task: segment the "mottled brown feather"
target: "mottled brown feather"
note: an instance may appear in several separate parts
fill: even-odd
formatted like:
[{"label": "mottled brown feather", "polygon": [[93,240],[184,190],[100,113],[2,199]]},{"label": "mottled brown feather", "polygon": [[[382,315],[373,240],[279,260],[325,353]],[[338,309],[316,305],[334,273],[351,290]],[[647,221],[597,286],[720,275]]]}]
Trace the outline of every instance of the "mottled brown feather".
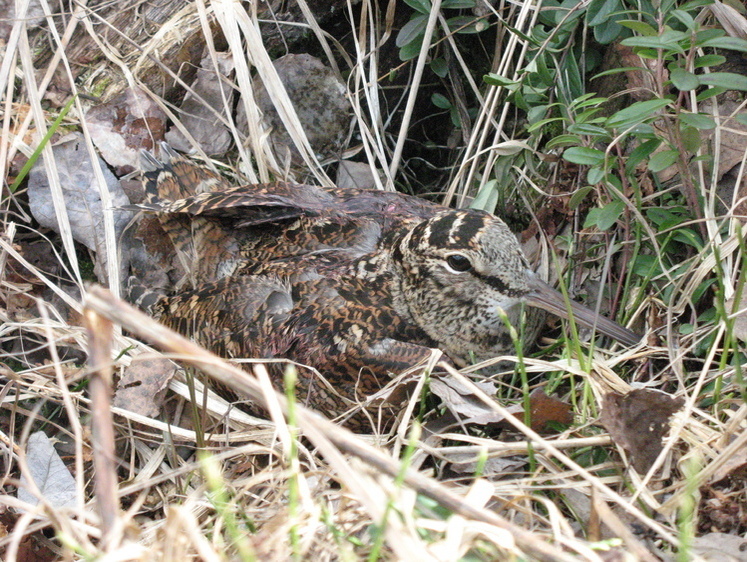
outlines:
[{"label": "mottled brown feather", "polygon": [[[426,360],[435,346],[443,350],[457,365],[514,351],[505,319],[517,327],[523,314],[522,303],[542,287],[543,298],[553,301],[555,311],[562,313],[562,299],[535,278],[513,234],[500,219],[481,211],[453,210],[401,194],[351,189],[345,190],[284,183],[229,186],[219,175],[170,152],[162,165],[151,156],[145,156],[147,200],[142,209],[159,212],[168,233],[192,273],[194,288],[156,301],[150,310],[160,320],[227,358],[285,358],[314,369],[301,372],[298,387],[300,399],[330,416],[336,416],[380,390],[398,372]],[[532,343],[545,315],[540,309],[527,307],[524,343]],[[633,342],[634,334],[605,319],[607,329]],[[273,371],[276,384],[281,383],[281,368]],[[363,417],[349,423],[358,429]]]}]

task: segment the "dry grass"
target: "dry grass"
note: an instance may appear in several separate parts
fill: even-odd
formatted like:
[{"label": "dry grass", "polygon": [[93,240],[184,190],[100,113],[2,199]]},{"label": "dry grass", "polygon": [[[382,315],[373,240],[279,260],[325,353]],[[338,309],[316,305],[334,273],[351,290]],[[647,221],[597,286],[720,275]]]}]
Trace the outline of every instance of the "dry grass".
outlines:
[{"label": "dry grass", "polygon": [[[390,434],[355,436],[273,392],[262,366],[256,366],[254,378],[161,328],[101,290],[85,286],[49,144],[41,146],[59,213],[59,257],[67,279],[51,277],[18,252],[17,236],[28,236],[30,220],[16,198],[3,191],[3,235],[0,242],[1,339],[5,355],[0,376],[0,448],[3,484],[0,500],[0,551],[8,561],[29,550],[28,536],[51,558],[128,560],[381,559],[439,560],[482,559],[602,560],[611,548],[630,559],[652,560],[686,545],[698,528],[698,498],[731,459],[743,454],[747,433],[747,413],[733,365],[723,359],[725,341],[735,341],[727,321],[698,324],[692,335],[679,336],[678,319],[692,310],[689,300],[702,279],[716,278],[728,297],[737,290],[744,249],[742,224],[733,219],[725,237],[713,205],[704,206],[711,242],[671,279],[677,298],[665,303],[653,292],[631,292],[621,307],[636,326],[656,320],[661,335],[625,352],[564,345],[539,359],[523,358],[529,376],[543,373],[573,404],[577,422],[557,435],[539,435],[484,394],[486,408],[504,414],[512,427],[497,440],[488,434],[461,430],[435,435],[421,432],[414,402]],[[301,0],[310,33],[345,75],[361,140],[353,149],[384,174],[381,188],[394,189],[396,179],[407,172],[401,153],[422,77],[424,57],[400,71],[412,73],[400,100],[404,111],[400,131],[393,131],[380,99],[386,73],[378,65],[378,38],[391,39],[391,20],[378,21],[373,3],[349,6],[355,51],[342,54],[338,42],[320,29]],[[180,36],[180,24],[203,30],[216,23],[234,54],[242,53],[234,82],[246,95],[254,73],[261,76],[303,158],[305,174],[320,183],[330,183],[323,164],[318,162],[270,61],[252,15],[233,2],[194,3],[175,15],[147,43],[114,50],[99,40],[96,65],[119,73],[125,83],[147,89],[143,75],[153,69],[165,44]],[[21,24],[10,37],[0,69],[2,116],[0,164],[7,179],[14,154],[33,155],[56,115],[42,102],[51,77],[59,67],[76,89],[93,83],[72,79],[65,49],[74,33],[101,34],[98,16],[80,2],[66,20],[62,34],[30,32]],[[655,466],[644,476],[628,468],[622,451],[594,424],[604,392],[629,390],[629,381],[641,381],[686,399]],[[171,381],[173,393],[157,420],[110,406],[111,373],[152,354],[179,358],[266,407],[272,419],[259,421],[213,395],[206,400],[200,382]],[[450,37],[445,40],[467,82],[482,102],[443,198],[461,204],[490,178],[497,155],[512,147],[505,91],[476,84],[464,56]],[[40,429],[68,444],[64,459],[75,479],[76,505],[53,508],[42,495],[35,506],[16,498],[29,433]],[[237,152],[235,167],[251,180],[263,181],[284,174],[262,131],[256,128]],[[503,28],[503,46],[492,67],[506,77],[523,64],[524,42]],[[500,15],[514,28],[527,31],[538,14],[529,3],[506,3]],[[517,191],[542,192],[552,169],[514,169]],[[111,214],[107,212],[106,248],[113,294],[118,293],[117,248]],[[86,149],[95,152],[85,127],[85,98],[78,97],[63,125],[86,133]],[[55,55],[44,69],[33,66],[39,37],[48,40]],[[20,346],[36,341],[49,360],[24,365]],[[505,401],[521,402],[522,391],[498,378]],[[91,350],[87,366],[77,354],[62,360],[56,350]],[[655,231],[630,201],[643,226],[643,236],[655,245]],[[544,269],[554,269],[547,243],[538,254]],[[54,306],[36,300],[44,291],[57,297]],[[475,464],[471,472],[454,471],[455,462]],[[257,112],[249,95],[242,98],[249,116]],[[708,341],[694,368],[694,348]],[[213,37],[204,34],[202,40],[214,54]],[[172,114],[168,101],[149,91]],[[71,283],[84,297],[70,296]],[[602,267],[604,254],[589,267]]]}]

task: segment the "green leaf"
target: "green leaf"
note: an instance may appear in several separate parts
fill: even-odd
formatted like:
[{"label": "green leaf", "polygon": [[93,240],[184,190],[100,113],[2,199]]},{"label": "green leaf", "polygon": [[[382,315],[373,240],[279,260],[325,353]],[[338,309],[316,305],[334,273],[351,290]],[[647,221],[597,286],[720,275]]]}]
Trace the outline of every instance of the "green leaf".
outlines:
[{"label": "green leaf", "polygon": [[677,161],[679,154],[678,150],[665,150],[653,154],[649,160],[649,169],[653,172],[659,172],[669,167]]},{"label": "green leaf", "polygon": [[430,65],[431,70],[438,76],[443,79],[446,76],[448,71],[447,64],[443,58],[438,57],[431,60]]},{"label": "green leaf", "polygon": [[540,56],[535,59],[536,61],[537,74],[539,78],[544,85],[548,87],[554,86],[555,82],[555,74],[549,70],[547,63],[547,56]]},{"label": "green leaf", "polygon": [[588,26],[592,27],[597,26],[607,21],[610,15],[618,11],[621,8],[619,0],[591,0],[586,11],[586,21]]},{"label": "green leaf", "polygon": [[597,149],[585,147],[570,147],[563,154],[564,159],[570,162],[581,165],[598,166],[603,165],[605,158],[605,153]]},{"label": "green leaf", "polygon": [[476,0],[443,0],[440,7],[447,9],[470,9],[476,6]]},{"label": "green leaf", "polygon": [[[581,6],[579,0],[562,0],[559,6],[560,9],[550,11],[550,16],[554,18],[553,23],[556,26],[560,26],[560,30],[568,32],[576,29],[576,21],[584,15],[585,11],[584,9],[579,9]],[[556,30],[557,35],[558,30]]]},{"label": "green leaf", "polygon": [[621,41],[622,45],[638,48],[644,48],[659,49],[681,53],[685,52],[680,43],[685,41],[688,37],[685,33],[672,30],[668,30],[657,36],[638,36],[626,38]]},{"label": "green leaf", "polygon": [[674,227],[685,221],[685,219],[682,215],[672,212],[668,209],[661,207],[652,207],[646,210],[646,218],[656,225],[658,231],[663,231]]},{"label": "green leaf", "polygon": [[450,119],[452,123],[456,129],[461,129],[463,125],[461,120],[461,116],[456,105],[449,108]]},{"label": "green leaf", "polygon": [[579,138],[575,135],[565,134],[563,135],[559,135],[548,141],[545,145],[547,149],[556,148],[567,146],[574,146],[578,144]]},{"label": "green leaf", "polygon": [[592,92],[583,95],[573,100],[572,105],[576,110],[592,106],[597,106],[602,104],[608,101],[608,98],[604,97],[596,97],[595,98],[596,94]]},{"label": "green leaf", "polygon": [[636,20],[619,20],[618,23],[623,26],[637,33],[642,36],[654,36],[658,35],[658,31],[653,27],[647,23],[642,21]]},{"label": "green leaf", "polygon": [[719,95],[725,92],[726,90],[725,88],[717,87],[711,87],[697,94],[696,99],[698,101],[702,101]]},{"label": "green leaf", "polygon": [[684,150],[691,153],[696,153],[701,146],[702,142],[699,130],[694,127],[682,123],[680,134]]},{"label": "green leaf", "polygon": [[584,83],[584,79],[581,74],[576,56],[571,55],[565,59],[565,67],[561,69],[563,76],[567,78],[566,87],[568,89],[571,99],[575,99],[585,92]]},{"label": "green leaf", "polygon": [[711,47],[721,49],[732,50],[742,52],[747,52],[747,40],[734,37],[725,37],[718,37],[710,39],[699,45],[702,47]]},{"label": "green leaf", "polygon": [[570,134],[583,135],[597,137],[605,137],[610,136],[608,131],[602,127],[585,123],[581,123],[577,124],[568,125],[567,129]]},{"label": "green leaf", "polygon": [[694,59],[693,65],[694,69],[707,67],[718,66],[726,62],[726,57],[719,55],[703,55],[705,56],[698,57]]},{"label": "green leaf", "polygon": [[662,109],[670,104],[672,100],[666,99],[658,98],[656,99],[637,102],[617,112],[608,118],[606,125],[607,127],[619,129],[625,129],[642,122],[656,115]]},{"label": "green leaf", "polygon": [[710,130],[715,128],[716,124],[714,120],[711,116],[700,113],[693,113],[683,112],[679,114],[680,120],[685,124],[700,130]]},{"label": "green leaf", "polygon": [[697,250],[701,250],[703,246],[702,242],[700,238],[696,233],[689,229],[681,228],[673,233],[673,239],[679,242],[693,247]]},{"label": "green leaf", "polygon": [[491,179],[484,184],[480,189],[478,193],[473,200],[469,207],[473,209],[483,210],[492,213],[494,212],[497,205],[499,195],[498,182],[496,179]]},{"label": "green leaf", "polygon": [[674,67],[670,73],[670,78],[674,86],[680,90],[685,91],[693,90],[699,87],[701,83],[698,76],[679,67]]},{"label": "green leaf", "polygon": [[710,28],[705,27],[696,32],[695,37],[693,41],[693,46],[696,47],[703,45],[703,44],[712,40],[718,40],[724,37],[725,33],[722,29]]},{"label": "green leaf", "polygon": [[670,11],[670,15],[677,19],[684,24],[687,29],[691,30],[695,30],[697,25],[694,19],[689,13],[678,9]]},{"label": "green leaf", "polygon": [[516,81],[510,80],[499,75],[494,73],[490,73],[483,76],[483,80],[486,84],[496,86],[502,86],[506,87],[516,85],[517,83]]},{"label": "green leaf", "polygon": [[704,74],[699,77],[702,84],[722,87],[728,90],[747,90],[747,76],[729,72],[714,72],[709,74]]},{"label": "green leaf", "polygon": [[603,123],[606,119],[603,117],[594,117],[600,112],[600,108],[594,107],[581,112],[576,115],[576,120],[577,124],[586,124]]},{"label": "green leaf", "polygon": [[417,40],[422,38],[425,32],[427,26],[428,16],[424,15],[420,15],[412,18],[400,29],[395,41],[396,46],[401,48],[411,44]]},{"label": "green leaf", "polygon": [[593,80],[609,75],[617,74],[634,71],[635,72],[646,72],[650,74],[654,73],[650,69],[646,68],[636,67],[623,67],[619,68],[616,68],[604,71],[597,74],[590,79]]},{"label": "green leaf", "polygon": [[624,208],[624,203],[620,200],[614,200],[600,209],[591,209],[587,216],[584,224],[584,228],[595,226],[601,231],[606,231],[618,220]]},{"label": "green leaf", "polygon": [[747,114],[742,113],[738,113],[735,118],[739,123],[747,126]]},{"label": "green leaf", "polygon": [[432,6],[429,0],[404,0],[404,2],[419,13],[428,15],[430,12]]},{"label": "green leaf", "polygon": [[609,19],[593,28],[595,40],[601,45],[608,45],[618,38],[623,29],[615,20]]},{"label": "green leaf", "polygon": [[634,274],[640,277],[645,278],[653,277],[661,272],[659,261],[658,261],[655,256],[640,254],[635,259],[632,266],[632,270]]},{"label": "green leaf", "polygon": [[596,185],[600,183],[604,180],[605,175],[605,171],[600,167],[594,167],[590,168],[587,174],[587,182],[592,185]]},{"label": "green leaf", "polygon": [[679,9],[683,10],[688,12],[701,7],[711,5],[713,2],[713,0],[692,0],[679,6]]},{"label": "green leaf", "polygon": [[621,180],[619,176],[615,174],[607,174],[605,178],[605,183],[609,186],[613,187],[619,191],[623,189]]},{"label": "green leaf", "polygon": [[[540,104],[531,108],[527,113],[527,119],[528,123],[533,124],[537,123],[544,119],[547,114],[549,109],[547,105]],[[551,118],[554,119],[560,119],[558,118]]]},{"label": "green leaf", "polygon": [[411,60],[418,56],[422,45],[422,36],[418,40],[410,42],[399,50],[399,59],[404,62]]},{"label": "green leaf", "polygon": [[588,194],[590,192],[593,190],[593,186],[586,186],[580,188],[576,190],[570,198],[569,203],[569,209],[573,210],[577,209],[580,204],[581,204]]},{"label": "green leaf", "polygon": [[632,151],[628,157],[625,168],[627,173],[632,173],[638,165],[640,163],[644,160],[650,157],[651,154],[661,145],[662,141],[660,138],[656,138],[643,142]]},{"label": "green leaf", "polygon": [[432,93],[431,100],[434,105],[442,109],[449,109],[452,107],[452,103],[444,96],[438,93]]}]

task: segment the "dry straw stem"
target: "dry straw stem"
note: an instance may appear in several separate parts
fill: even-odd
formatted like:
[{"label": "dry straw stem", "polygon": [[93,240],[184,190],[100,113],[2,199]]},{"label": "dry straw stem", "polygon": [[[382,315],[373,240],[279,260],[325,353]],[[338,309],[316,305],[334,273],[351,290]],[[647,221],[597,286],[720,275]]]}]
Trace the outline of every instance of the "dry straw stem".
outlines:
[{"label": "dry straw stem", "polygon": [[[184,363],[197,367],[216,381],[247,397],[266,408],[270,407],[265,392],[257,380],[246,373],[158,323],[115,297],[104,288],[93,286],[85,298],[85,309],[96,313],[152,343],[165,351],[178,354]],[[449,510],[471,520],[479,521],[509,531],[513,536],[519,549],[539,560],[571,560],[572,558],[556,547],[537,539],[535,535],[487,510],[470,505],[467,501],[436,481],[412,470],[408,470],[403,481],[418,492],[436,501]],[[365,443],[348,431],[331,423],[303,407],[297,404],[297,420],[305,436],[319,449],[326,458],[338,468],[346,463],[341,453],[353,455],[391,477],[395,477],[402,471],[399,463],[379,450]],[[274,398],[287,415],[287,403],[283,396],[277,394]]]}]

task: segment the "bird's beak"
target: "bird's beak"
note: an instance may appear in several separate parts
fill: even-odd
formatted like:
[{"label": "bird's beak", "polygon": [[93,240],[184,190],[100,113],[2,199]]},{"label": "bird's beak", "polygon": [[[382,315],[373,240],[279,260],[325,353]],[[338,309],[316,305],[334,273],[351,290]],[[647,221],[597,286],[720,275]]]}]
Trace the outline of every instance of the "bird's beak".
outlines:
[{"label": "bird's beak", "polygon": [[564,297],[562,293],[552,288],[533,273],[529,277],[530,292],[525,298],[526,304],[545,310],[565,319],[572,315],[574,319],[579,325],[590,328],[610,337],[627,346],[633,346],[639,343],[641,339],[640,335],[595,312],[587,307]]}]

